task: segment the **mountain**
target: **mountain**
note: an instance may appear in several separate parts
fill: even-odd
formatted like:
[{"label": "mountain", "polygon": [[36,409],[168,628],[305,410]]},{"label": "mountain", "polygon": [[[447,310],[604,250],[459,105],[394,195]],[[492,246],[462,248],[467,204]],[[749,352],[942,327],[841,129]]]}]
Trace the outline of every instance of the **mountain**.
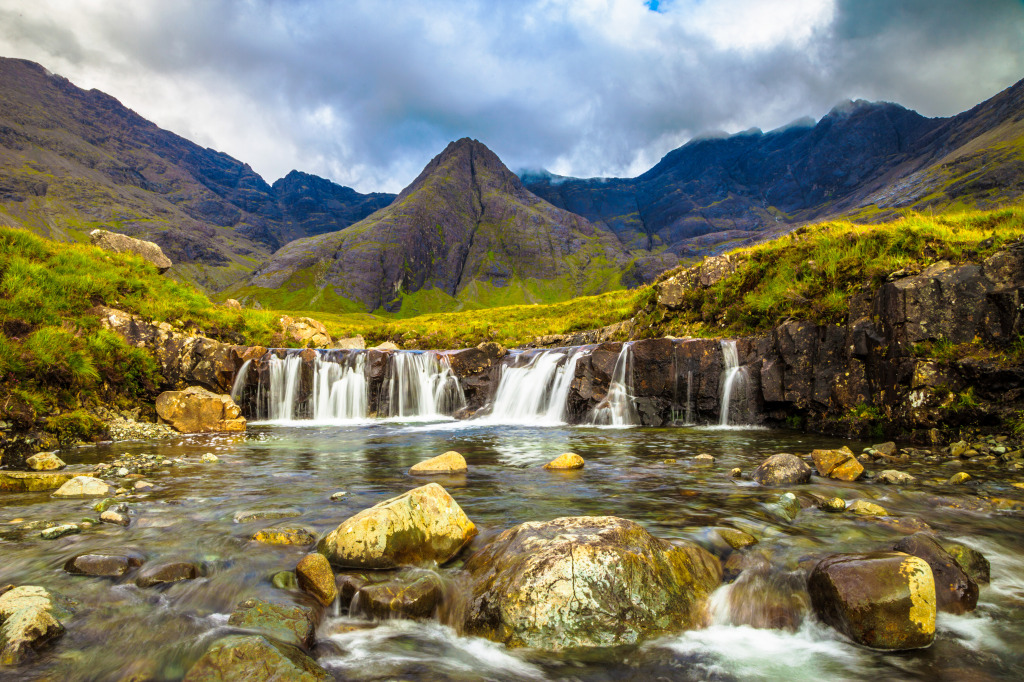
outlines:
[{"label": "mountain", "polygon": [[388,207],[341,231],[303,239],[287,244],[254,273],[248,286],[230,290],[234,296],[295,309],[388,311],[405,313],[475,306],[559,300],[620,287],[623,270],[630,259],[612,232],[553,206],[532,194],[492,151],[478,141],[465,138],[449,144]]},{"label": "mountain", "polygon": [[176,264],[173,273],[216,291],[244,276],[283,244],[296,238],[342,229],[392,202],[394,194],[364,195],[321,178],[294,171],[271,186],[244,163],[216,150],[203,148],[140,117],[113,98],[96,90],[85,91],[29,61],[0,57],[0,222],[60,240],[84,241],[89,230],[99,227],[156,241]]},{"label": "mountain", "polygon": [[971,110],[951,118],[927,118],[895,104],[854,101],[837,106],[818,122],[807,119],[768,133],[755,129],[730,136],[702,136],[671,152],[649,171],[635,178],[576,179],[535,172],[522,174],[526,188],[553,204],[610,228],[628,249],[664,249],[679,256],[711,252],[740,240],[762,238],[805,222],[841,216],[874,221],[892,217],[901,208],[938,209],[955,206],[990,208],[1024,194],[1024,85],[1022,81]]}]

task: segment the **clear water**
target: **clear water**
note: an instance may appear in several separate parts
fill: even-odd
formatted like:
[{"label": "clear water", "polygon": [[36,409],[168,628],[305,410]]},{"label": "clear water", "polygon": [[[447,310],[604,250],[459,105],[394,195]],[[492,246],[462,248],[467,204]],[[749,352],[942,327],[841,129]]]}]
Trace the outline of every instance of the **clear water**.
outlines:
[{"label": "clear water", "polygon": [[[306,549],[257,545],[248,540],[255,531],[274,522],[233,523],[233,515],[240,510],[291,508],[301,513],[294,521],[324,533],[361,509],[423,483],[406,473],[413,463],[453,448],[466,456],[469,473],[434,479],[446,487],[482,530],[474,548],[515,523],[573,515],[613,514],[639,522],[664,538],[702,538],[707,526],[732,526],[754,534],[770,577],[792,575],[817,554],[880,548],[903,536],[898,530],[866,520],[804,508],[792,524],[777,520],[768,507],[778,493],[727,476],[733,466],[749,472],[768,454],[847,444],[859,451],[865,444],[780,431],[713,429],[629,429],[504,426],[467,422],[410,423],[391,422],[328,426],[254,426],[243,436],[199,436],[161,443],[120,443],[62,452],[71,465],[109,461],[123,453],[152,453],[185,458],[189,464],[150,478],[158,488],[131,503],[135,520],[129,529],[105,525],[54,542],[17,536],[12,519],[73,521],[96,516],[90,500],[54,500],[47,494],[0,493],[0,584],[40,584],[78,601],[78,613],[66,622],[67,634],[30,666],[0,670],[0,680],[116,680],[143,673],[158,681],[180,679],[213,639],[228,632],[226,617],[245,598],[302,599],[272,587],[272,574],[293,568]],[[463,637],[441,624],[394,620],[370,629],[344,631],[351,620],[336,614],[325,619],[314,656],[341,680],[509,680],[532,679],[617,680],[1024,679],[1024,537],[1020,514],[974,511],[978,494],[1022,499],[1024,492],[1008,485],[1024,476],[971,463],[963,467],[983,483],[977,488],[941,484],[953,471],[936,463],[899,466],[922,479],[922,485],[906,489],[815,480],[795,492],[870,498],[899,516],[921,518],[939,534],[980,548],[992,562],[993,584],[982,588],[978,611],[961,617],[940,615],[937,642],[925,651],[895,654],[858,648],[810,619],[799,617],[795,629],[755,628],[745,622],[744,610],[723,608],[729,593],[715,594],[713,625],[634,647],[560,655],[504,647],[481,639]],[[140,590],[131,581],[68,576],[62,564],[75,553],[129,550],[143,552],[150,561],[190,560],[204,563],[206,576],[161,590]],[[588,465],[578,472],[549,472],[538,467],[566,450],[582,454]],[[714,467],[698,467],[688,460],[701,452],[717,457]],[[201,465],[200,455],[215,453],[221,462]],[[338,503],[328,498],[341,489],[349,494]],[[753,588],[745,599],[764,598]]]}]

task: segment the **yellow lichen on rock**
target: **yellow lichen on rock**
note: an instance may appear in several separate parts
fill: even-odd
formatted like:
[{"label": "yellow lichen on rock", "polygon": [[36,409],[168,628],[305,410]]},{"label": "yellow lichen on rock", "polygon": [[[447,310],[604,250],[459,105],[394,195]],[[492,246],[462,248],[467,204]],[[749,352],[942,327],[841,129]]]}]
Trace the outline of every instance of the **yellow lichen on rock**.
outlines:
[{"label": "yellow lichen on rock", "polygon": [[911,606],[909,612],[909,619],[919,627],[922,634],[933,635],[935,631],[936,619],[936,593],[933,573],[926,560],[913,556],[909,556],[901,563],[899,571],[907,580],[910,590]]},{"label": "yellow lichen on rock", "polygon": [[443,454],[415,464],[410,470],[410,474],[417,475],[436,475],[465,472],[468,468],[465,458],[459,453],[455,451],[448,451]]},{"label": "yellow lichen on rock", "polygon": [[558,457],[542,467],[549,470],[571,470],[583,468],[585,463],[583,458],[579,455],[574,453],[564,453]]}]

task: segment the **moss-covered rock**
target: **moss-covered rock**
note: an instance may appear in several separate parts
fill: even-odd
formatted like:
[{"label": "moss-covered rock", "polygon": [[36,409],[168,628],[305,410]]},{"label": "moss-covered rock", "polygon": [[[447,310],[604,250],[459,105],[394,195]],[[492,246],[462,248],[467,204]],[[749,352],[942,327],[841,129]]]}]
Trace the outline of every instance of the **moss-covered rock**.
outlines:
[{"label": "moss-covered rock", "polygon": [[77,475],[69,472],[36,472],[0,471],[0,491],[7,492],[35,492],[58,489]]},{"label": "moss-covered rock", "polygon": [[312,609],[290,604],[277,604],[258,599],[250,599],[240,602],[229,618],[228,625],[254,631],[281,642],[307,648],[311,647],[315,640],[315,623]]},{"label": "moss-covered rock", "polygon": [[272,641],[260,635],[240,636],[236,635],[223,638],[215,642],[190,670],[184,678],[185,682],[226,682],[240,680],[251,682],[268,682],[285,680],[297,682],[325,682],[334,678],[298,647]]},{"label": "moss-covered rock", "polygon": [[472,598],[465,626],[469,633],[484,636],[514,647],[526,646],[549,650],[631,644],[656,636],[701,625],[705,600],[720,582],[722,571],[718,558],[692,543],[673,544],[650,535],[641,525],[620,518],[608,517],[565,517],[546,522],[525,523],[506,531],[470,559],[465,567],[472,577]]},{"label": "moss-covered rock", "polygon": [[326,558],[320,553],[311,553],[302,558],[298,563],[295,570],[295,575],[298,587],[315,597],[323,606],[328,606],[334,602],[338,595],[334,572]]}]

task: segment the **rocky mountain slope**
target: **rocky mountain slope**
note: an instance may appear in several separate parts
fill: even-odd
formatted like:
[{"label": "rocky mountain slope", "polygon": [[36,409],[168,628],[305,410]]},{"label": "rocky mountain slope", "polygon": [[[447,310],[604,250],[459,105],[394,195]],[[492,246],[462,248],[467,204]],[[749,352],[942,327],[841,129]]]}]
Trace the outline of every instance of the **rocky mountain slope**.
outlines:
[{"label": "rocky mountain slope", "polygon": [[929,119],[895,104],[855,101],[838,106],[816,123],[809,119],[766,133],[756,129],[730,136],[698,138],[667,154],[654,168],[635,178],[574,179],[542,173],[523,173],[528,189],[554,204],[611,228],[627,248],[664,249],[679,256],[714,252],[744,239],[762,238],[804,222],[840,216],[872,221],[893,217],[899,209],[990,208],[1022,196],[1024,184],[1024,80],[968,111],[949,119]]},{"label": "rocky mountain slope", "polygon": [[295,309],[401,311],[405,314],[422,310],[454,309],[463,306],[560,300],[617,287],[629,258],[612,232],[533,196],[493,152],[477,141],[466,138],[452,143],[432,161],[389,207],[340,232],[298,240],[285,246],[254,274],[248,287],[232,291],[234,296]]},{"label": "rocky mountain slope", "polygon": [[53,239],[83,241],[89,230],[99,227],[156,241],[176,264],[175,274],[217,291],[263,262],[275,250],[292,239],[341,229],[389,204],[394,197],[388,194],[362,194],[314,176],[294,171],[270,186],[245,163],[211,149],[206,149],[149,122],[101,91],[85,91],[29,61],[0,58],[0,223],[25,228]]}]

